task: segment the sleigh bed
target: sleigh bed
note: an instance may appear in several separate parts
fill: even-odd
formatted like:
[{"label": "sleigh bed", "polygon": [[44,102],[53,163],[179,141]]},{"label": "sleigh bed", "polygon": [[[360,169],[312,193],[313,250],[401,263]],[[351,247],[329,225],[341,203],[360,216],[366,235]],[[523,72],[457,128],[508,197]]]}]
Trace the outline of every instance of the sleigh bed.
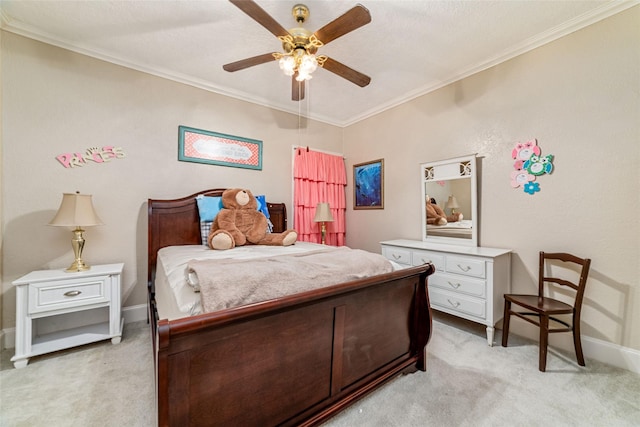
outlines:
[{"label": "sleigh bed", "polygon": [[[148,200],[148,279],[149,309],[156,375],[158,422],[159,426],[189,426],[240,425],[244,426],[317,425],[399,374],[426,370],[425,348],[431,334],[431,318],[427,290],[427,276],[434,272],[431,264],[403,269],[271,299],[194,315],[177,315],[170,302],[171,296],[165,284],[156,284],[156,268],[159,250],[168,247],[201,244],[199,216],[195,196],[220,196],[223,190],[216,188],[173,200]],[[283,203],[267,203],[275,233],[286,229],[286,209]]]}]

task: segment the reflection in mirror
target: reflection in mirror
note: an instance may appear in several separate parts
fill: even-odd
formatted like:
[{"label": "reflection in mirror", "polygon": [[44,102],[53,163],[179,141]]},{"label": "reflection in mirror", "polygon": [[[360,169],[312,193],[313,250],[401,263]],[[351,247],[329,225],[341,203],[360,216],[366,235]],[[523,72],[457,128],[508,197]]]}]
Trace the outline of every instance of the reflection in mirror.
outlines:
[{"label": "reflection in mirror", "polygon": [[422,216],[423,232],[423,240],[437,242],[473,246],[477,246],[477,230],[478,224],[476,194],[476,159],[474,155],[436,162],[421,164],[422,188],[422,198],[424,205]]}]

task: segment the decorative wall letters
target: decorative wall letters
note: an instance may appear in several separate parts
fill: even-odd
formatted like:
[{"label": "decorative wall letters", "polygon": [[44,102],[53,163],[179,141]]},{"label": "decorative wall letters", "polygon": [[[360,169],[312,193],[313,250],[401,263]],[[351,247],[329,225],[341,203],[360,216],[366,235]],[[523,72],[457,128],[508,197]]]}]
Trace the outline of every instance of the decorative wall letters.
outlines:
[{"label": "decorative wall letters", "polygon": [[125,158],[125,153],[121,147],[105,146],[101,148],[97,147],[88,148],[84,154],[79,152],[73,153],[65,153],[58,156],[55,158],[66,168],[71,168],[85,165],[90,162],[97,163],[105,163],[115,158]]}]

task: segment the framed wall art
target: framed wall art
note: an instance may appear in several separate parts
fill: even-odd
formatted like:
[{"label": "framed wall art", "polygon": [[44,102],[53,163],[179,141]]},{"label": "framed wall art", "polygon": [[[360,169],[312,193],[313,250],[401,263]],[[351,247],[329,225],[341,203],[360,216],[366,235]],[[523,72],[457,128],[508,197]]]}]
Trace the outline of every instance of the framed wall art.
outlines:
[{"label": "framed wall art", "polygon": [[384,209],[384,159],[379,159],[373,161],[357,164],[353,166],[354,170],[354,209]]},{"label": "framed wall art", "polygon": [[178,160],[183,161],[233,167],[262,170],[262,141],[214,132],[183,126],[179,126],[179,145]]}]

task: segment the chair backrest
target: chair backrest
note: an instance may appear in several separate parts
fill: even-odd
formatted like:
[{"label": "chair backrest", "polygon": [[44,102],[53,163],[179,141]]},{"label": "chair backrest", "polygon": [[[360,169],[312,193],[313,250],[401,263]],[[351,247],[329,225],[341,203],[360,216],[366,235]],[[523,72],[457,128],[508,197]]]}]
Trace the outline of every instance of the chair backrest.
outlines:
[{"label": "chair backrest", "polygon": [[[568,286],[576,291],[574,306],[579,310],[581,306],[590,267],[591,260],[587,258],[580,258],[571,254],[565,253],[546,253],[541,251],[539,263],[539,283],[538,296],[544,296],[544,283],[554,283],[563,286]],[[549,276],[545,274],[546,262],[554,260],[560,260],[558,261],[573,263],[581,267],[579,278],[577,284],[571,281],[563,278]]]}]

